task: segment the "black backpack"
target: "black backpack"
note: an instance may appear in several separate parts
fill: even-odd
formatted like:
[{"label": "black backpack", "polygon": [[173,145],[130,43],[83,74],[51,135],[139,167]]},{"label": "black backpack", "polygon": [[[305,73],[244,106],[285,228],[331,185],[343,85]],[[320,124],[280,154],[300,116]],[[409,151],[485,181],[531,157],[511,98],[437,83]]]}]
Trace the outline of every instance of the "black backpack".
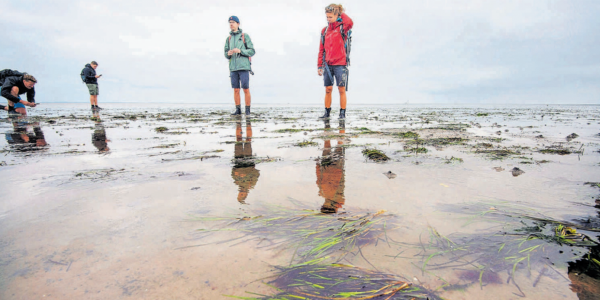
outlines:
[{"label": "black backpack", "polygon": [[80,75],[83,82],[84,83],[86,83],[86,75],[85,77],[84,72],[86,68],[84,67],[82,70]]},{"label": "black backpack", "polygon": [[17,71],[18,70],[16,70],[5,69],[0,71],[0,85],[3,84],[6,78],[12,76],[23,76],[28,73],[26,73]]}]

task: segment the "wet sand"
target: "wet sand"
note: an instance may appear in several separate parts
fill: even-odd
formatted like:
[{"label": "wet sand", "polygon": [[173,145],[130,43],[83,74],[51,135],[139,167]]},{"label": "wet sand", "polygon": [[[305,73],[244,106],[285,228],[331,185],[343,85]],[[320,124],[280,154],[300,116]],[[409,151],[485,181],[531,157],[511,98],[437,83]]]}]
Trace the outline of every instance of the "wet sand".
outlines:
[{"label": "wet sand", "polygon": [[[467,267],[431,268],[423,267],[431,249],[424,249],[432,228],[449,239],[459,235],[496,234],[521,221],[531,226],[531,219],[472,218],[474,207],[505,211],[515,207],[574,226],[597,242],[598,209],[594,206],[600,190],[585,182],[600,182],[600,106],[350,106],[347,121],[316,119],[322,113],[319,107],[254,106],[251,118],[230,118],[230,106],[182,106],[176,109],[109,104],[99,114],[62,104],[50,104],[31,110],[29,119],[2,117],[1,130],[6,138],[1,140],[0,176],[3,192],[0,198],[0,299],[222,299],[227,295],[262,298],[246,292],[275,296],[278,291],[264,284],[282,266],[290,265],[294,249],[263,248],[258,240],[222,242],[239,236],[239,231],[221,231],[199,236],[197,229],[215,228],[228,223],[197,218],[229,216],[234,218],[255,217],[271,204],[289,208],[301,206],[315,213],[330,212],[332,217],[384,210],[399,220],[400,227],[387,230],[389,238],[406,244],[402,246],[380,242],[361,249],[363,255],[347,255],[345,263],[395,274],[446,299],[585,299],[566,264],[584,257],[590,247],[566,247],[559,256],[548,254],[548,264],[519,264],[515,274],[491,269],[489,277],[473,279]],[[363,155],[364,148],[382,150],[391,160],[376,163]],[[428,265],[443,264],[451,255],[434,255]],[[597,288],[598,279],[592,278],[585,290]],[[404,137],[407,132],[417,133],[419,137]]]}]

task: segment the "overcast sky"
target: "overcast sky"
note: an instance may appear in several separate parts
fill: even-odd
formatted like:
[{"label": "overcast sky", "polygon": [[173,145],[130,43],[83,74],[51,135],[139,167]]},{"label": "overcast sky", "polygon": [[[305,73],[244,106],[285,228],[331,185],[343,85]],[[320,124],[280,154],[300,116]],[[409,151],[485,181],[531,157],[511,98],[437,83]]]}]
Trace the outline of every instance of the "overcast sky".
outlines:
[{"label": "overcast sky", "polygon": [[[25,71],[36,76],[39,82],[36,86],[37,102],[88,102],[88,92],[79,75],[85,64],[95,59],[99,64],[97,72],[104,75],[99,81],[99,102],[228,103],[233,103],[227,61],[223,54],[223,47],[229,32],[228,17],[234,14],[240,18],[242,29],[252,37],[256,50],[252,65],[256,75],[251,77],[251,89],[254,103],[293,103],[322,104],[324,92],[322,77],[317,76],[317,57],[320,31],[326,24],[324,9],[331,2],[318,0],[278,1],[201,1],[174,0],[166,1],[118,0],[90,1],[64,0],[42,1],[0,1],[0,67]],[[354,24],[348,102],[361,104],[428,103],[600,103],[600,1],[499,0],[465,1],[454,0],[366,1],[342,1]]]}]

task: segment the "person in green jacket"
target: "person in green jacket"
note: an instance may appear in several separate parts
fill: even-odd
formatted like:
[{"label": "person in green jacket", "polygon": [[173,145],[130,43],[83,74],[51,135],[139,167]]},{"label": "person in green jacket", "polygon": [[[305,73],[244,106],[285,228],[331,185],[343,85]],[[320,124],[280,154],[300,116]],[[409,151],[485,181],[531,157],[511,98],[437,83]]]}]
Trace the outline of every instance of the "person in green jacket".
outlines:
[{"label": "person in green jacket", "polygon": [[256,53],[252,42],[248,34],[241,31],[243,30],[239,28],[240,24],[239,18],[235,16],[231,16],[229,19],[229,23],[231,31],[230,34],[225,43],[224,52],[225,57],[229,60],[229,64],[231,83],[234,90],[234,98],[236,109],[232,116],[241,116],[241,109],[240,86],[244,90],[245,100],[245,115],[250,115],[251,96],[249,89],[249,73],[253,74],[251,70],[251,63],[250,58]]}]

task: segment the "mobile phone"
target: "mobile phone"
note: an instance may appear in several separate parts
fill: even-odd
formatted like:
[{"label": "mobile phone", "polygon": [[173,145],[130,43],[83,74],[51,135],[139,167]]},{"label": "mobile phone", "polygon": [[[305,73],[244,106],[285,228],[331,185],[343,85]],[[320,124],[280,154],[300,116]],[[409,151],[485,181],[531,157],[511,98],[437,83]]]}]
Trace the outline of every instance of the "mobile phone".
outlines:
[{"label": "mobile phone", "polygon": [[97,75],[100,77],[103,75],[101,74]]}]

